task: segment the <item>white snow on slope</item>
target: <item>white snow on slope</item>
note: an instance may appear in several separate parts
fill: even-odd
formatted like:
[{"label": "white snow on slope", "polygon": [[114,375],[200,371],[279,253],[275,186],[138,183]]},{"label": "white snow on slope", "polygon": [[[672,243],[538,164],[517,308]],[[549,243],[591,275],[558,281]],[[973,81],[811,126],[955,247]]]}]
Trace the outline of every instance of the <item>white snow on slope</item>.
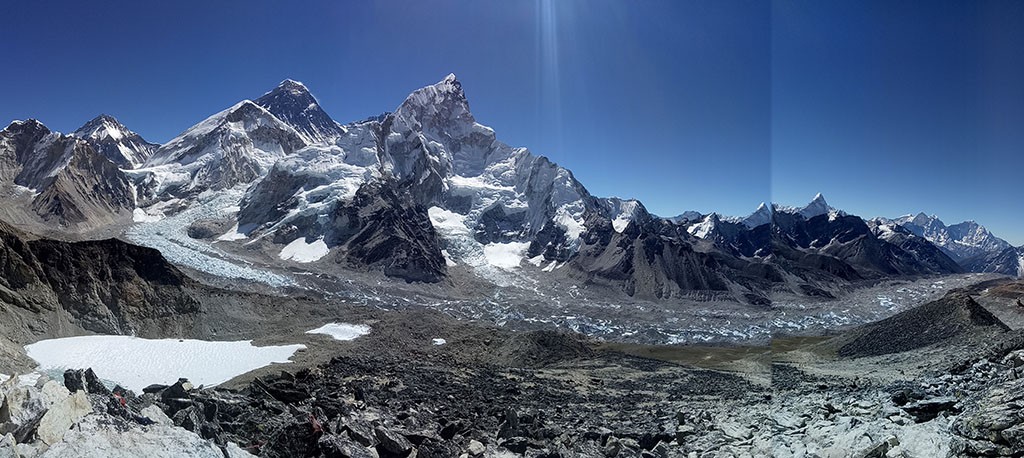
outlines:
[{"label": "white snow on slope", "polygon": [[145,339],[128,336],[94,335],[43,340],[25,347],[28,356],[38,362],[41,370],[59,370],[75,368],[91,368],[103,377],[138,393],[145,387],[152,384],[172,384],[182,377],[187,378],[195,385],[211,386],[225,382],[236,376],[273,363],[287,363],[297,350],[304,349],[305,345],[292,345],[256,347],[249,341],[207,341],[187,339]]},{"label": "white snow on slope", "polygon": [[477,273],[501,286],[509,286],[516,283],[508,275],[513,268],[519,266],[525,252],[529,246],[528,242],[495,243],[484,245],[476,240],[467,226],[468,217],[439,207],[432,207],[427,210],[432,224],[445,243],[446,261],[452,261],[449,265],[461,263],[474,269]]},{"label": "white snow on slope", "polygon": [[144,210],[140,208],[136,208],[133,212],[133,222],[139,223],[140,222],[154,222],[158,221],[162,219],[162,215],[150,215]]},{"label": "white snow on slope", "polygon": [[307,331],[306,334],[323,334],[328,335],[336,340],[345,341],[350,341],[370,333],[371,329],[368,325],[342,323],[330,323],[312,330]]},{"label": "white snow on slope", "polygon": [[692,225],[687,228],[688,233],[699,238],[704,239],[713,231],[716,226],[716,214],[710,214],[700,222]]},{"label": "white snow on slope", "polygon": [[510,242],[506,243],[492,243],[483,246],[484,255],[487,261],[490,265],[504,269],[511,269],[519,267],[524,255],[530,244],[529,242]]},{"label": "white snow on slope", "polygon": [[329,252],[329,248],[321,237],[313,242],[307,243],[305,237],[299,237],[284,247],[280,253],[279,257],[283,260],[290,260],[301,263],[307,263],[316,261],[326,256]]}]

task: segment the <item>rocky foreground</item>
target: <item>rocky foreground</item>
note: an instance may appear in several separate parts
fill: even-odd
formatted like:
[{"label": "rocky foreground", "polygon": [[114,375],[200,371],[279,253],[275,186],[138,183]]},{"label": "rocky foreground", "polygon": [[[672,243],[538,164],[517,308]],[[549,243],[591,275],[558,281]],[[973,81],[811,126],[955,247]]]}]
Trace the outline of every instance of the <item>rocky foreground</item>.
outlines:
[{"label": "rocky foreground", "polygon": [[[644,358],[592,343],[576,335],[548,332],[524,333],[498,344],[480,343],[490,354],[485,358],[465,359],[448,352],[419,352],[414,359],[397,351],[353,351],[295,372],[264,371],[231,389],[194,387],[184,379],[171,386],[149,386],[141,394],[106,385],[90,370],[65,372],[61,381],[42,378],[31,386],[12,378],[0,386],[0,458],[93,456],[330,457],[706,457],[720,456],[849,457],[1022,456],[1024,445],[1024,333],[1009,328],[987,310],[1004,305],[978,292],[957,291],[935,302],[827,340],[795,345],[778,344],[767,362],[755,354],[747,371],[720,371],[679,364],[680,357]],[[999,308],[1002,315],[1021,311]]]}]

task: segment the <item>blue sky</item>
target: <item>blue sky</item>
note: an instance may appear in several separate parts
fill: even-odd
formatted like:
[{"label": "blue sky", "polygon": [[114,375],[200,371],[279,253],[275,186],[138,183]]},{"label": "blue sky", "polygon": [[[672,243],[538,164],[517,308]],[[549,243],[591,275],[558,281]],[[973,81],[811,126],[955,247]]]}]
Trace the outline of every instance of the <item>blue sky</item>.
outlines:
[{"label": "blue sky", "polygon": [[896,215],[921,209],[952,222],[973,217],[1015,243],[1024,243],[1018,173],[1024,169],[1024,31],[1024,6],[1019,2],[803,2],[643,0],[633,1],[466,1],[341,2],[179,1],[140,5],[135,2],[48,3],[45,8],[26,2],[5,5],[0,42],[5,44],[0,120],[37,118],[55,130],[69,132],[99,113],[110,113],[151,141],[165,141],[196,122],[242,99],[256,98],[286,77],[304,81],[332,117],[344,123],[394,109],[408,93],[454,72],[462,82],[477,120],[494,128],[505,143],[527,147],[570,168],[595,195],[639,198],[655,213],[669,215],[692,209],[745,215],[766,199],[796,205],[823,191],[833,205],[864,215]]}]

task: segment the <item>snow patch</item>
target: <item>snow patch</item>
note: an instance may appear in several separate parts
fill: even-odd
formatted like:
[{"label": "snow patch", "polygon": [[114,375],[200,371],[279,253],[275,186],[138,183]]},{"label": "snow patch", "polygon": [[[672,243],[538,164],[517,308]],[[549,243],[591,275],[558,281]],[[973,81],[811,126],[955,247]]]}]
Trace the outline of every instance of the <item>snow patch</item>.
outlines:
[{"label": "snow patch", "polygon": [[217,237],[217,240],[222,241],[234,241],[246,239],[248,238],[246,234],[239,231],[239,225],[236,223],[230,230],[223,234]]},{"label": "snow patch", "polygon": [[490,265],[505,269],[512,269],[519,266],[527,249],[529,248],[530,243],[526,242],[509,242],[507,243],[492,243],[483,246],[484,254],[485,258]]},{"label": "snow patch", "polygon": [[139,223],[146,222],[153,222],[160,221],[164,216],[160,214],[152,215],[148,213],[144,210],[140,208],[136,208],[133,212],[133,222]]},{"label": "snow patch", "polygon": [[342,323],[330,323],[312,330],[307,331],[306,334],[323,334],[328,335],[336,340],[345,341],[350,341],[370,333],[371,329],[368,325]]},{"label": "snow patch", "polygon": [[104,377],[136,392],[151,384],[172,384],[182,377],[187,378],[195,385],[211,386],[225,382],[236,376],[273,363],[288,363],[296,350],[305,349],[305,345],[291,345],[256,347],[249,341],[207,341],[187,339],[146,339],[129,336],[94,335],[43,340],[25,347],[28,356],[38,362],[41,370],[55,370],[92,368]]},{"label": "snow patch", "polygon": [[280,253],[279,257],[283,260],[290,260],[301,263],[307,263],[316,261],[326,256],[329,252],[329,248],[322,237],[308,244],[304,237],[300,237],[285,246]]}]

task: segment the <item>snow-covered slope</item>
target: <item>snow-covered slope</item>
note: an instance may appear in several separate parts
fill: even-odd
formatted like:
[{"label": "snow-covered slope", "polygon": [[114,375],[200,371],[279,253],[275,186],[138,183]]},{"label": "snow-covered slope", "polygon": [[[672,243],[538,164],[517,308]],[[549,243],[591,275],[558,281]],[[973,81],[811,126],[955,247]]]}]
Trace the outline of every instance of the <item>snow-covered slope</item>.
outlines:
[{"label": "snow-covered slope", "polygon": [[741,220],[742,224],[751,229],[763,225],[771,223],[773,214],[773,210],[770,206],[763,202],[762,202],[752,214]]},{"label": "snow-covered slope", "polygon": [[922,212],[916,215],[906,215],[893,220],[916,235],[923,237],[940,247],[957,261],[966,261],[972,258],[997,253],[1011,247],[1009,243],[995,236],[984,227],[973,221],[968,221],[953,225],[947,226],[936,215],[928,216]]},{"label": "snow-covered slope", "polygon": [[258,104],[245,100],[197,124],[162,146],[138,169],[130,173],[137,181],[142,194],[147,198],[180,197],[198,193],[208,189],[215,190],[230,188],[236,185],[250,182],[266,174],[275,161],[290,155],[305,145],[300,134]]},{"label": "snow-covered slope", "polygon": [[102,155],[122,168],[130,169],[138,166],[145,162],[153,153],[159,145],[148,142],[138,134],[129,130],[112,116],[101,114],[81,127],[71,134],[87,141]]}]

